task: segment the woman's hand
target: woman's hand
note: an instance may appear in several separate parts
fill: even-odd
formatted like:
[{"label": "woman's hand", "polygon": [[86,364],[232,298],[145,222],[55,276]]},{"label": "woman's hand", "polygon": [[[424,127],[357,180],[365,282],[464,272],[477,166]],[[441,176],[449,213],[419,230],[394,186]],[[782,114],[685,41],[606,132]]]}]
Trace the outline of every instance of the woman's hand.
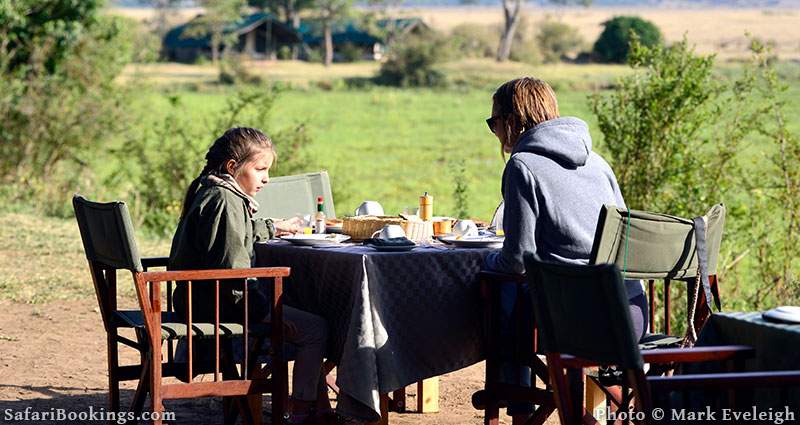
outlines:
[{"label": "woman's hand", "polygon": [[293,234],[301,231],[304,223],[303,219],[299,217],[295,217],[290,219],[274,221],[273,224],[275,228],[276,232],[275,236],[279,236]]}]

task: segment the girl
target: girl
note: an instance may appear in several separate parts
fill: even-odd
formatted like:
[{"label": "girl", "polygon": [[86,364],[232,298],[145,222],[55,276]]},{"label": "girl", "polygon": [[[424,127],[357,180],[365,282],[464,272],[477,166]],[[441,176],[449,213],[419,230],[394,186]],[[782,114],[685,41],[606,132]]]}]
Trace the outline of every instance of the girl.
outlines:
[{"label": "girl", "polygon": [[[520,78],[501,85],[493,95],[492,114],[487,123],[500,142],[503,155],[510,154],[503,173],[502,192],[504,201],[502,222],[505,238],[502,250],[487,257],[487,268],[508,273],[524,273],[523,255],[528,252],[535,253],[544,261],[585,264],[589,261],[600,209],[604,204],[625,205],[613,171],[603,158],[591,150],[592,144],[586,123],[575,117],[560,118],[555,93],[546,82],[532,78]],[[508,324],[508,333],[502,339],[507,342],[513,337],[512,310],[518,296],[526,318],[533,313],[526,287],[519,288],[511,283],[501,286],[501,320]],[[626,281],[631,314],[637,335],[641,338],[647,328],[647,302],[639,280]],[[507,364],[501,367],[500,381],[516,383],[518,379],[530,386],[530,370],[516,365]],[[508,410],[515,423],[524,420],[532,410],[532,405],[511,405]],[[532,347],[532,341],[518,341],[524,347]]]},{"label": "girl", "polygon": [[[252,216],[259,206],[253,197],[269,180],[269,170],[277,156],[270,138],[260,131],[252,128],[231,128],[214,142],[206,155],[206,165],[198,177],[191,183],[186,194],[179,224],[173,239],[170,255],[169,268],[173,270],[233,268],[250,268],[254,257],[253,242],[258,238],[269,238],[276,234],[295,232],[300,228],[298,220],[254,222]],[[314,418],[310,414],[319,393],[326,394],[321,368],[327,337],[327,324],[321,317],[284,305],[283,312],[286,328],[286,339],[299,347],[293,374],[292,415],[289,423],[313,423]],[[220,321],[234,322],[243,320],[242,286],[220,285]],[[214,285],[194,285],[192,289],[192,312],[197,321],[214,321],[214,315]],[[249,320],[255,323],[268,320],[269,304],[257,289],[256,282],[249,282]],[[174,291],[175,311],[182,316],[186,314],[186,283],[179,283]]]}]

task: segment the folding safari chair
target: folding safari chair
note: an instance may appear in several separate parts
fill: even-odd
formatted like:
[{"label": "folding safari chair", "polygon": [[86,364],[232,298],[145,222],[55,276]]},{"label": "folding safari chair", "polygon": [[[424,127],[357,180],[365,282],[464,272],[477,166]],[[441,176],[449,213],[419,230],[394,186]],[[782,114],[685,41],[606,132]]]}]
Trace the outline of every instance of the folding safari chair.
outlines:
[{"label": "folding safari chair", "polygon": [[[246,423],[260,423],[260,398],[262,393],[272,392],[272,423],[281,423],[288,398],[287,368],[282,349],[271,350],[270,379],[257,363],[256,349],[265,338],[270,337],[272,347],[283,347],[282,298],[282,278],[289,276],[289,268],[264,268],[182,271],[145,271],[144,264],[164,266],[163,259],[140,259],[128,210],[123,202],[95,203],[75,194],[73,204],[107,336],[110,408],[119,412],[119,381],[139,380],[130,410],[138,414],[142,411],[146,396],[150,394],[152,412],[163,413],[162,401],[167,399],[226,396],[226,423],[233,423],[240,412]],[[247,278],[272,278],[271,326],[260,324],[249,325],[247,318],[247,285],[244,285],[244,316],[241,323],[219,323],[219,286],[240,283]],[[192,284],[215,284],[217,297],[210,301],[215,304],[216,318],[213,323],[193,322],[190,302],[187,317],[183,318],[171,311],[171,284],[177,281],[187,282],[190,301]],[[124,310],[117,307],[116,273],[119,269],[131,272],[139,306],[139,310]],[[164,360],[162,344],[185,338],[188,346],[187,363],[176,362],[170,349]],[[120,366],[118,354],[119,344],[135,348],[140,354],[140,364]],[[194,362],[194,339],[209,341],[204,346],[214,347],[209,362]],[[237,336],[244,346],[244,360],[239,373],[231,352],[231,345]],[[193,380],[196,373],[213,373],[213,381],[201,382]],[[128,328],[136,332],[137,342],[122,336],[119,330]],[[163,377],[178,377],[183,383],[162,383]],[[249,337],[255,337],[255,342],[250,346]],[[161,305],[165,299],[167,306],[166,312]],[[162,289],[162,283],[166,284],[166,294]],[[161,419],[154,419],[153,423],[160,424]]]},{"label": "folding safari chair", "polygon": [[312,214],[316,213],[316,201],[318,196],[324,196],[324,212],[327,218],[336,218],[330,181],[327,171],[320,172],[271,178],[269,184],[265,185],[255,197],[260,206],[258,211],[253,217],[258,218],[287,218],[299,215]]},{"label": "folding safari chair", "polygon": [[[764,387],[800,384],[800,371],[755,373],[743,372],[731,372],[696,375],[646,376],[643,363],[660,364],[683,364],[701,362],[725,362],[729,371],[742,367],[743,360],[753,355],[753,349],[745,346],[725,346],[696,348],[640,350],[630,316],[627,296],[619,269],[613,263],[587,266],[545,263],[538,261],[532,254],[525,257],[526,270],[539,332],[541,347],[545,354],[561,422],[565,425],[595,423],[594,418],[584,407],[583,392],[583,368],[614,364],[622,373],[623,386],[631,389],[636,404],[638,423],[658,422],[659,417],[653,415],[655,407],[680,407],[685,398],[675,396],[692,390],[706,393],[714,391],[724,394],[722,407],[736,407],[736,399],[730,391],[736,388]],[[622,411],[630,411],[627,405]]]},{"label": "folding safari chair", "polygon": [[[712,299],[717,309],[721,308],[716,272],[726,212],[723,203],[712,207],[704,216],[691,219],[656,213],[624,209],[609,205],[602,207],[599,217],[590,263],[595,264],[614,263],[621,270],[624,279],[643,279],[647,281],[650,331],[640,341],[640,348],[644,350],[655,348],[674,348],[684,345],[684,337],[671,335],[671,312],[673,308],[671,293],[672,282],[684,283],[687,289],[686,304],[688,336],[691,344],[711,313]],[[617,386],[620,382],[619,370],[602,369],[600,373],[589,376],[605,394],[608,401],[618,406],[628,404],[629,393],[617,394],[607,388]],[[663,333],[655,333],[658,293],[655,286],[657,280],[663,281]],[[649,375],[659,375],[671,371],[670,365],[652,365]]]}]

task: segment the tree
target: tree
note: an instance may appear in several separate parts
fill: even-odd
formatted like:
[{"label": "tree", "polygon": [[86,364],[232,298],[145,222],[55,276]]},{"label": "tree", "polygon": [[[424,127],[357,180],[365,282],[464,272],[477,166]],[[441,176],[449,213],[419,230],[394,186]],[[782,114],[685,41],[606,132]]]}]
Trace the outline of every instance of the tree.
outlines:
[{"label": "tree", "polygon": [[333,51],[332,26],[335,21],[343,19],[349,15],[352,5],[352,0],[315,0],[314,4],[318,11],[323,27],[324,51],[325,49],[324,62],[325,66],[330,66],[333,61]]},{"label": "tree", "polygon": [[[496,60],[500,63],[508,60],[511,53],[514,38],[520,19],[520,14],[523,0],[502,0],[502,4],[504,16],[504,24],[499,46],[497,51]],[[592,0],[548,0],[552,3],[560,5],[578,4],[589,7]]]},{"label": "tree", "polygon": [[163,37],[168,31],[169,21],[170,14],[174,11],[175,7],[180,0],[149,0],[148,3],[152,6],[155,11],[155,18],[153,23],[155,30],[159,37]]},{"label": "tree", "polygon": [[130,120],[125,118],[126,90],[115,83],[115,79],[130,59],[130,42],[120,18],[105,16],[100,13],[101,1],[51,0],[23,0],[0,3],[0,118],[0,185],[4,190],[11,189],[12,200],[42,201],[42,211],[64,213],[63,193],[74,190],[74,183],[83,173],[100,147],[118,137]]},{"label": "tree", "polygon": [[639,43],[650,48],[662,42],[662,36],[660,31],[656,25],[651,22],[635,16],[617,16],[603,23],[604,29],[593,47],[593,51],[596,57],[605,62],[622,63],[626,62],[629,54],[632,34],[636,36]]},{"label": "tree", "polygon": [[311,8],[314,4],[314,0],[248,0],[248,5],[264,11],[268,11],[276,15],[285,23],[295,29],[298,29],[300,25],[300,13],[304,10]]},{"label": "tree", "polygon": [[204,8],[205,14],[200,18],[194,21],[194,25],[187,33],[193,35],[210,35],[211,41],[212,57],[212,61],[215,65],[219,65],[220,52],[222,47],[229,43],[225,38],[225,26],[239,19],[243,8],[246,4],[245,0],[198,0],[196,3]]}]

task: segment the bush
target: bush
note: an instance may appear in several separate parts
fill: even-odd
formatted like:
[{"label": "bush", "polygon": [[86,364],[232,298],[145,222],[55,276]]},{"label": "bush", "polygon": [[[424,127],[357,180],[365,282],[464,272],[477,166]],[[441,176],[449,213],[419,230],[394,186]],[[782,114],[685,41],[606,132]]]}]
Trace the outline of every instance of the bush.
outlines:
[{"label": "bush", "polygon": [[604,62],[619,63],[626,63],[630,50],[631,34],[635,34],[641,44],[647,47],[652,47],[662,42],[662,36],[660,30],[651,22],[635,16],[617,16],[603,23],[604,29],[593,47],[593,52],[597,59]]},{"label": "bush", "polygon": [[724,201],[728,207],[724,245],[720,254],[718,273],[732,293],[739,293],[738,308],[757,309],[777,303],[796,303],[800,297],[800,170],[800,138],[789,131],[786,110],[787,92],[772,63],[768,49],[754,40],[755,58],[734,80],[713,73],[714,58],[695,55],[685,40],[670,47],[656,46],[650,49],[633,41],[630,63],[638,72],[620,80],[614,92],[593,98],[592,106],[604,137],[603,149],[610,153],[610,159],[629,207],[670,213],[688,217],[700,215],[712,204]]},{"label": "bush", "polygon": [[63,194],[73,187],[77,179],[85,177],[83,172],[93,161],[99,148],[115,140],[125,126],[125,91],[113,82],[130,58],[130,40],[125,38],[124,24],[120,19],[99,15],[99,3],[64,1],[30,1],[11,3],[0,8],[0,114],[0,180],[5,184],[16,185],[15,198],[8,201],[29,201],[37,203],[43,212],[63,213],[68,203]]},{"label": "bush", "polygon": [[346,42],[339,47],[339,60],[342,62],[355,62],[363,60],[363,50],[357,46],[350,42]]},{"label": "bush", "polygon": [[126,181],[131,186],[121,189],[129,191],[137,221],[148,231],[160,236],[170,236],[177,224],[186,188],[203,167],[205,153],[212,142],[227,129],[236,126],[247,126],[261,129],[273,139],[279,156],[271,171],[271,175],[278,176],[308,171],[309,161],[305,151],[310,139],[303,124],[297,124],[292,127],[272,132],[269,123],[272,109],[280,92],[272,88],[238,87],[233,95],[228,99],[224,108],[215,115],[220,118],[202,127],[188,118],[178,97],[171,97],[169,111],[161,122],[139,134],[131,134],[130,140],[114,156],[125,159],[125,164],[105,183],[115,187]]},{"label": "bush", "polygon": [[496,29],[490,26],[474,24],[460,24],[452,29],[448,42],[448,49],[453,59],[468,58],[494,58],[499,41],[500,35]]},{"label": "bush", "polygon": [[540,49],[543,61],[548,63],[557,62],[569,55],[577,53],[583,45],[584,41],[577,29],[564,23],[547,19],[540,25],[536,36],[536,40]]},{"label": "bush", "polygon": [[521,17],[517,27],[512,44],[512,49],[509,58],[514,61],[536,65],[542,63],[543,60],[541,51],[537,41],[534,36],[529,19],[525,16]]},{"label": "bush", "polygon": [[381,84],[403,87],[433,87],[445,85],[445,75],[434,67],[440,62],[442,53],[445,48],[445,41],[438,37],[430,37],[408,36],[394,44],[388,55],[388,59],[382,65],[375,81]]}]

